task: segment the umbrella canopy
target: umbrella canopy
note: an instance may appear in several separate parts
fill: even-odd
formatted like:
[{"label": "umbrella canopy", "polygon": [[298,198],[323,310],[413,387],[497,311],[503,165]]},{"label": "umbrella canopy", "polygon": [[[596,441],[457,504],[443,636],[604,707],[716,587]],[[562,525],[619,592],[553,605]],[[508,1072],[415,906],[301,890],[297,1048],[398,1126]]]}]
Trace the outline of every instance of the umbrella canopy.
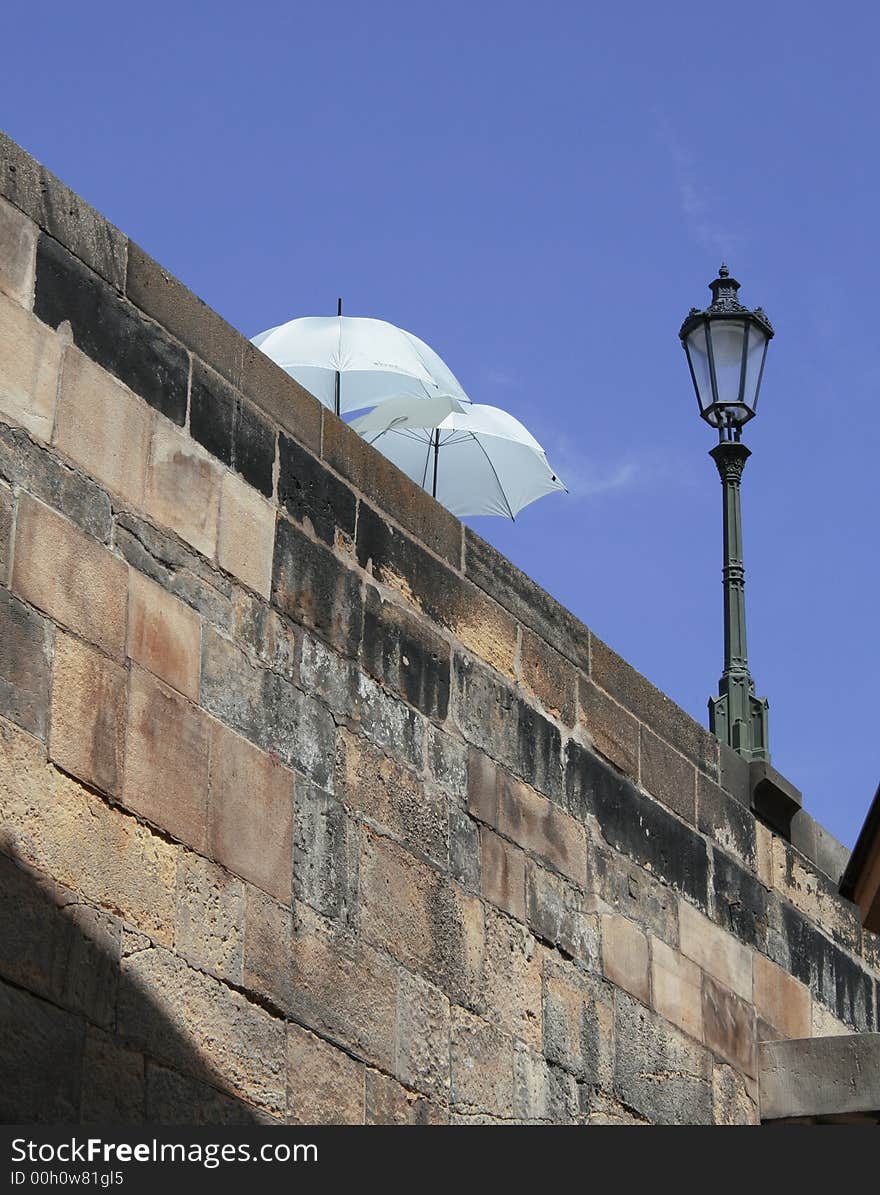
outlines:
[{"label": "umbrella canopy", "polygon": [[395,396],[418,400],[446,395],[466,404],[469,400],[456,378],[438,355],[419,338],[385,321],[340,315],[332,317],[301,317],[252,337],[252,342],[331,410],[336,410],[337,374],[339,378],[339,414],[361,410]]},{"label": "umbrella canopy", "polygon": [[408,426],[394,425],[400,417],[400,403],[388,412],[385,430],[376,429],[386,405],[351,423],[366,439],[456,515],[500,515],[513,519],[526,505],[549,493],[567,488],[550,467],[542,447],[519,421],[500,408],[474,403],[448,414],[434,426],[411,426],[419,412],[411,412]]}]

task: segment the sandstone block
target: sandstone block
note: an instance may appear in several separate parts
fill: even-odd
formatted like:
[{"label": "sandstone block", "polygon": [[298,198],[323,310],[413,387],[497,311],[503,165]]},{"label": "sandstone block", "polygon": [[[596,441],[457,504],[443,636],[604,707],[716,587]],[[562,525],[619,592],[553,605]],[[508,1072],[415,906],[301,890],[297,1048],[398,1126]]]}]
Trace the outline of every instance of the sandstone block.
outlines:
[{"label": "sandstone block", "polygon": [[646,1004],[650,1003],[648,943],[646,935],[632,922],[625,918],[613,915],[606,915],[601,918],[603,972],[609,980]]},{"label": "sandstone block", "polygon": [[307,391],[255,346],[245,342],[242,363],[241,388],[260,410],[264,411],[277,423],[316,453],[320,451],[321,443],[323,408],[316,398]]},{"label": "sandstone block", "polygon": [[350,657],[356,654],[362,627],[362,603],[360,581],[356,573],[345,565],[328,549],[311,541],[304,533],[286,518],[278,518],[276,529],[273,566],[272,601],[282,613],[316,633],[342,654]]},{"label": "sandstone block", "polygon": [[525,892],[527,921],[536,936],[551,946],[557,946],[565,953],[590,970],[600,969],[599,918],[593,913],[598,904],[593,896],[587,896],[578,888],[555,873],[548,871],[529,860],[526,866],[526,879]]},{"label": "sandstone block", "polygon": [[60,767],[106,793],[118,796],[122,783],[125,715],[126,672],[122,667],[76,639],[60,632],[56,635],[53,668],[51,733],[49,743],[49,755]]},{"label": "sandstone block", "polygon": [[631,779],[638,779],[639,757],[639,725],[636,719],[587,678],[580,675],[578,686],[579,720],[591,737],[595,750]]},{"label": "sandstone block", "polygon": [[167,424],[158,422],[153,433],[144,502],[146,514],[161,525],[174,531],[187,543],[209,559],[213,558],[216,551],[222,469],[190,437]]},{"label": "sandstone block", "polygon": [[485,909],[485,935],[481,970],[470,1002],[472,1009],[488,1020],[497,1024],[507,1033],[523,1042],[536,1052],[542,1049],[542,949],[526,928],[504,916],[490,906]]},{"label": "sandstone block", "polygon": [[361,664],[371,676],[390,687],[421,712],[442,722],[447,717],[450,688],[450,646],[426,620],[413,616],[397,604],[383,600],[375,588],[369,585],[366,589],[363,632],[360,649]]},{"label": "sandstone block", "polygon": [[349,486],[325,468],[315,457],[300,446],[297,442],[282,434],[279,441],[279,500],[298,523],[308,522],[315,536],[332,547],[340,536],[340,546],[346,541],[353,542],[355,528],[357,500]]},{"label": "sandstone block", "polygon": [[199,617],[193,610],[135,569],[130,569],[129,575],[127,656],[193,701],[198,701],[201,646],[201,626]]},{"label": "sandstone block", "polygon": [[303,780],[298,780],[294,805],[294,835],[293,880],[294,896],[327,917],[351,925],[357,917],[358,863],[359,845],[357,827],[348,817],[344,806],[332,796]]},{"label": "sandstone block", "polygon": [[33,301],[37,229],[33,221],[4,199],[0,199],[0,291],[25,308],[31,308]]},{"label": "sandstone block", "polygon": [[209,844],[212,856],[222,864],[284,903],[291,901],[293,834],[293,775],[280,762],[219,723],[212,722],[210,728]]},{"label": "sandstone block", "polygon": [[252,487],[231,473],[224,473],[221,487],[218,542],[218,561],[221,567],[265,598],[270,595],[275,529],[275,509],[256,493]]},{"label": "sandstone block", "polygon": [[287,1121],[296,1124],[364,1124],[365,1066],[322,1039],[294,1024],[287,1027],[288,1098]]},{"label": "sandstone block", "polygon": [[757,822],[752,812],[702,774],[697,775],[697,827],[715,843],[741,861],[753,873],[757,866],[756,846]]},{"label": "sandstone block", "polygon": [[479,892],[481,881],[480,826],[468,814],[455,805],[449,805],[449,870],[452,877],[466,889]]},{"label": "sandstone block", "polygon": [[577,673],[570,663],[526,628],[522,633],[520,652],[520,672],[524,684],[548,713],[571,728],[575,723],[577,700]]},{"label": "sandstone block", "polygon": [[526,856],[523,852],[483,826],[480,836],[482,891],[484,897],[512,916],[522,921],[526,919],[525,904],[525,890]]},{"label": "sandstone block", "polygon": [[558,961],[548,955],[545,962],[543,988],[544,1040],[543,1051],[547,1059],[594,1087],[610,1088],[614,1061],[614,1006],[612,990],[597,977],[585,973],[571,964]]},{"label": "sandstone block", "polygon": [[171,689],[138,668],[133,668],[130,677],[125,779],[123,790],[123,803],[163,830],[199,851],[205,852],[208,838],[207,815],[208,785],[208,725],[204,714]]},{"label": "sandstone block", "polygon": [[240,986],[242,981],[245,896],[244,885],[222,868],[191,852],[182,852],[178,863],[176,903],[175,948],[190,964],[222,979]]},{"label": "sandstone block", "polygon": [[[281,1123],[280,1114],[274,1116],[228,1094],[205,1082],[148,1060],[146,1066],[145,1124],[201,1126],[235,1126],[276,1125]],[[212,1076],[214,1083],[223,1084],[222,1076]]]},{"label": "sandstone block", "polygon": [[451,1100],[456,1112],[480,1112],[508,1119],[513,1113],[513,1042],[509,1037],[464,1009],[454,1005],[452,1014],[450,1061],[451,1065]]},{"label": "sandstone block", "polygon": [[402,970],[400,977],[397,1004],[395,1062],[395,1074],[408,1086],[444,1101],[448,1099],[449,1092],[450,1002],[440,990],[419,977]]},{"label": "sandstone block", "polygon": [[702,1041],[702,996],[701,973],[699,967],[657,938],[651,937],[651,952],[652,1005],[659,1014],[698,1041]]},{"label": "sandstone block", "polygon": [[752,998],[752,952],[728,933],[716,926],[685,902],[681,902],[679,911],[681,952],[731,991],[747,1001]]},{"label": "sandstone block", "polygon": [[292,975],[291,960],[293,925],[293,915],[290,907],[280,904],[255,887],[246,884],[245,928],[243,964],[243,981],[246,988],[257,993],[282,1010],[290,1009],[292,1001]]},{"label": "sandstone block", "polygon": [[21,426],[41,440],[47,442],[51,439],[54,420],[62,345],[61,339],[31,314],[5,295],[0,294],[0,415]]},{"label": "sandstone block", "polygon": [[714,1123],[718,1125],[759,1125],[758,1107],[755,1097],[755,1084],[734,1068],[716,1061],[713,1070],[713,1101]]},{"label": "sandstone block", "polygon": [[80,1116],[82,1124],[139,1125],[145,1122],[145,1061],[141,1053],[128,1049],[112,1036],[91,1025],[87,1026],[83,1059]]},{"label": "sandstone block", "polygon": [[543,1123],[557,1125],[578,1123],[579,1101],[577,1082],[574,1077],[564,1070],[549,1065],[544,1058],[531,1052],[520,1043],[514,1042],[514,1116],[517,1121],[532,1124]]},{"label": "sandstone block", "polygon": [[73,346],[68,346],[64,354],[53,442],[60,452],[77,464],[108,489],[139,509],[143,507],[145,482],[153,423],[152,410],[110,374]]},{"label": "sandstone block", "polygon": [[811,1017],[811,999],[809,989],[801,984],[766,957],[756,953],[754,957],[754,1002],[757,1015],[777,1031],[776,1036],[787,1038],[803,1038],[812,1036]]},{"label": "sandstone block", "polygon": [[51,618],[74,631],[117,659],[123,659],[127,596],[127,566],[94,540],[56,513],[24,493],[19,500],[12,582],[13,591],[21,598],[47,613]]},{"label": "sandstone block", "polygon": [[50,670],[49,660],[52,642],[52,626],[4,589],[0,588],[0,713],[39,738],[45,738],[48,725]]},{"label": "sandstone block", "polygon": [[11,562],[11,554],[14,514],[14,497],[12,489],[0,480],[0,586],[6,586],[8,582],[9,566]]},{"label": "sandstone block", "polygon": [[696,823],[696,770],[690,761],[671,748],[642,725],[640,747],[641,771],[640,776],[642,787],[692,825]]},{"label": "sandstone block", "polygon": [[739,998],[714,981],[710,976],[703,974],[702,1004],[704,1039],[706,1045],[740,1070],[751,1076],[756,1077],[756,1038],[755,1011],[750,1002]]},{"label": "sandstone block", "polygon": [[371,1125],[422,1125],[447,1123],[448,1115],[444,1108],[433,1103],[423,1096],[408,1090],[393,1079],[369,1068],[366,1075],[365,1110],[365,1123]]}]

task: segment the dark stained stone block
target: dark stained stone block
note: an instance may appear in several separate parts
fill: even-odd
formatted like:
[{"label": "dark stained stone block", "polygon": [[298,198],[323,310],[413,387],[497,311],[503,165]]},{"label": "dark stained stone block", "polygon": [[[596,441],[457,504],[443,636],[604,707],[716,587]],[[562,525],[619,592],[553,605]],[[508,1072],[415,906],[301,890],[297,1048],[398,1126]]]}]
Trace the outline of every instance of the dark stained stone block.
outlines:
[{"label": "dark stained stone block", "polygon": [[766,950],[768,931],[768,912],[766,891],[756,878],[719,850],[711,847],[713,862],[714,917],[718,924],[741,941],[762,951]]},{"label": "dark stained stone block", "polygon": [[190,403],[190,430],[192,437],[200,443],[214,456],[226,465],[232,465],[232,436],[237,397],[234,390],[218,375],[208,369],[196,358],[193,363]]},{"label": "dark stained stone block", "polygon": [[279,476],[279,499],[294,519],[302,523],[307,517],[316,535],[330,546],[334,543],[337,529],[350,538],[354,537],[357,500],[349,488],[320,464],[318,460],[293,440],[282,434],[279,446],[280,469]]},{"label": "dark stained stone block", "polygon": [[753,871],[756,865],[756,838],[755,817],[749,809],[702,774],[697,775],[697,825],[699,830],[729,853],[734,855]]},{"label": "dark stained stone block", "polygon": [[279,518],[277,522],[273,567],[272,594],[273,603],[288,617],[312,630],[343,654],[352,657],[356,655],[362,628],[362,602],[359,577],[328,550],[314,543],[287,519]]},{"label": "dark stained stone block", "polygon": [[275,432],[262,416],[240,399],[236,403],[232,445],[233,468],[250,484],[266,497],[271,497],[273,492],[273,476],[275,456]]},{"label": "dark stained stone block", "polygon": [[399,693],[404,699],[430,717],[443,721],[447,716],[450,688],[450,648],[448,642],[435,633],[429,624],[412,616],[397,606],[383,600],[376,589],[367,586],[360,660],[367,672]]},{"label": "dark stained stone block", "polygon": [[7,590],[0,588],[0,713],[38,738],[45,739],[47,733],[50,679],[50,658],[52,625],[18,600]]},{"label": "dark stained stone block", "polygon": [[355,919],[357,903],[358,840],[355,826],[350,827],[345,808],[338,800],[305,781],[297,781],[294,807],[294,855],[293,874],[294,896],[328,918],[345,924]]}]

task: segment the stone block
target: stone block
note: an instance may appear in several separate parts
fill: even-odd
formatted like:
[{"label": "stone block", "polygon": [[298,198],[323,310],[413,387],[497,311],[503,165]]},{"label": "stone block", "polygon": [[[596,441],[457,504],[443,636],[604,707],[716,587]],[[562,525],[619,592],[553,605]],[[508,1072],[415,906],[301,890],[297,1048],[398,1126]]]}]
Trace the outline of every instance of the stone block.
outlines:
[{"label": "stone block", "polygon": [[284,1011],[291,1007],[293,997],[291,959],[293,927],[293,914],[290,906],[280,904],[255,887],[247,884],[246,888],[243,966],[243,982],[246,989],[254,992],[274,1006]]},{"label": "stone block", "polygon": [[154,417],[150,408],[109,373],[73,346],[67,346],[63,358],[53,441],[57,449],[125,502],[142,510]]},{"label": "stone block", "polygon": [[240,389],[263,412],[307,447],[317,453],[321,447],[322,407],[318,400],[307,391],[254,345],[244,344]]},{"label": "stone block", "polygon": [[231,466],[233,458],[233,428],[239,396],[236,390],[221,376],[195,356],[193,361],[190,391],[189,423],[190,435],[212,455],[227,466]]},{"label": "stone block", "polygon": [[145,493],[145,511],[150,518],[177,533],[183,540],[209,559],[213,558],[217,546],[218,524],[222,471],[216,462],[189,437],[165,423],[158,423],[153,433]]},{"label": "stone block", "polygon": [[587,891],[591,908],[624,915],[673,947],[678,947],[678,899],[674,891],[643,867],[634,863],[624,855],[588,838],[588,868]]},{"label": "stone block", "polygon": [[860,915],[857,907],[840,896],[839,887],[781,838],[773,837],[773,886],[777,892],[842,945],[854,952],[859,950],[861,939]]},{"label": "stone block", "polygon": [[690,824],[696,825],[696,769],[686,758],[671,748],[643,725],[641,731],[641,786]]},{"label": "stone block", "polygon": [[741,1071],[752,1077],[756,1076],[756,1034],[755,1011],[750,1001],[739,998],[716,982],[708,975],[704,974],[702,985],[702,1016],[704,1041],[707,1046]]},{"label": "stone block", "polygon": [[344,422],[325,413],[322,452],[323,459],[370,500],[384,510],[419,541],[456,568],[461,566],[462,524],[422,488],[399,470],[380,452],[367,443]]},{"label": "stone block", "polygon": [[293,889],[295,897],[328,918],[346,924],[355,923],[357,912],[359,845],[357,827],[346,815],[345,807],[335,798],[303,780],[296,783],[293,866]]},{"label": "stone block", "polygon": [[615,1005],[615,1033],[614,1092],[624,1103],[656,1124],[711,1124],[713,1119],[712,1060],[708,1052],[683,1036],[665,1021],[625,994],[618,993]]},{"label": "stone block", "polygon": [[532,932],[548,945],[556,947],[588,969],[593,970],[600,966],[600,943],[598,918],[593,911],[596,906],[595,900],[557,874],[541,867],[530,859],[526,865],[525,891],[526,917]]},{"label": "stone block", "polygon": [[12,555],[11,549],[13,533],[15,502],[12,489],[0,480],[0,586],[7,586]]},{"label": "stone block", "polygon": [[155,321],[235,384],[239,382],[245,338],[181,283],[152,259],[136,244],[129,242],[125,289],[128,298]]},{"label": "stone block", "polygon": [[408,1086],[443,1101],[448,1100],[450,1080],[450,1052],[451,1013],[449,999],[437,988],[423,979],[404,970],[400,975],[396,1022],[395,1074]]},{"label": "stone block", "polygon": [[652,1005],[659,1014],[698,1041],[703,1040],[702,1017],[702,988],[700,967],[658,939],[651,936],[651,981]]},{"label": "stone block", "polygon": [[775,1036],[787,1038],[803,1038],[812,1036],[811,1001],[809,989],[790,976],[773,962],[760,954],[754,956],[754,1003],[757,1015],[776,1031]]},{"label": "stone block", "polygon": [[55,640],[52,685],[52,709],[49,753],[52,760],[66,771],[105,793],[118,796],[121,790],[125,728],[126,670],[78,640],[58,631]]},{"label": "stone block", "polygon": [[729,933],[715,925],[685,902],[681,902],[679,911],[681,952],[731,991],[745,1000],[752,999],[752,951],[740,943]]},{"label": "stone block", "polygon": [[536,633],[539,639],[553,648],[586,674],[590,672],[590,634],[586,627],[531,579],[469,528],[464,529],[464,565],[466,576],[526,626]]},{"label": "stone block", "polygon": [[751,809],[751,786],[748,760],[724,743],[719,743],[719,769],[718,784],[742,806],[747,809]]},{"label": "stone block", "polygon": [[37,229],[32,220],[4,199],[0,198],[0,292],[25,308],[31,308],[33,301],[35,260]]},{"label": "stone block", "polygon": [[528,929],[488,906],[485,910],[485,925],[480,971],[469,1004],[476,1012],[537,1052],[542,1049],[542,973],[543,951]]},{"label": "stone block", "polygon": [[757,868],[756,821],[750,810],[701,773],[697,774],[697,823],[699,830],[724,850],[738,859],[752,872]]},{"label": "stone block", "polygon": [[744,943],[762,950],[766,949],[768,930],[768,897],[765,889],[755,878],[722,852],[712,847],[713,917],[724,929]]},{"label": "stone block", "polygon": [[177,870],[175,949],[192,965],[230,983],[241,986],[243,981],[243,951],[245,904],[245,890],[242,882],[222,868],[189,851],[181,853]]},{"label": "stone block", "polygon": [[142,670],[133,667],[130,679],[127,734],[125,748],[126,765],[122,799],[126,806],[172,836],[204,854],[208,839],[207,811],[208,795],[208,726],[206,717],[178,694]]},{"label": "stone block", "polygon": [[213,720],[210,725],[209,814],[209,850],[215,860],[284,903],[291,901],[293,834],[293,775],[280,761]]},{"label": "stone block", "polygon": [[312,542],[286,518],[279,518],[276,527],[272,583],[272,601],[282,613],[313,631],[345,656],[356,656],[362,628],[362,601],[359,577],[327,549]]},{"label": "stone block", "polygon": [[0,1121],[5,1124],[60,1123],[73,1124],[79,1120],[81,1067],[86,1024],[83,1018],[59,1009],[29,993],[0,982],[0,1064],[5,1078],[0,1090]]},{"label": "stone block", "polygon": [[274,427],[253,407],[245,401],[239,400],[236,405],[233,426],[232,449],[232,467],[251,486],[268,499],[273,498],[277,435]]},{"label": "stone block", "polygon": [[51,453],[36,443],[23,429],[0,424],[0,476],[14,486],[20,486],[74,523],[84,531],[105,543],[109,541],[112,524],[112,512],[108,494],[82,473],[65,465]]},{"label": "stone block", "polygon": [[499,767],[483,752],[471,748],[468,765],[468,808],[472,815],[526,849],[540,856],[563,874],[583,885],[586,877],[586,839],[584,827],[549,801]]},{"label": "stone block", "polygon": [[296,674],[295,651],[297,639],[293,626],[266,603],[238,587],[232,597],[229,628],[232,639],[237,642],[259,662],[291,681],[295,680]]},{"label": "stone block", "polygon": [[604,915],[601,919],[602,951],[603,972],[610,981],[646,1004],[650,1004],[650,988],[648,942],[646,935],[632,922],[625,918],[615,915]]},{"label": "stone block", "polygon": [[389,1072],[393,1071],[395,1054],[395,1020],[398,986],[397,967],[363,940],[337,929],[304,906],[296,905],[297,921],[293,938],[290,973],[292,990],[291,1015],[319,1034],[335,1040],[367,1061]]},{"label": "stone block", "polygon": [[31,314],[5,295],[0,295],[0,415],[25,429],[40,440],[48,442],[51,438],[55,415],[58,379],[63,344],[60,338]]},{"label": "stone block", "polygon": [[429,772],[435,784],[448,794],[450,800],[461,806],[466,805],[467,773],[467,759],[468,747],[466,743],[436,727],[430,725],[427,729],[427,759]]},{"label": "stone block", "polygon": [[637,780],[639,773],[639,723],[621,706],[609,697],[588,678],[580,675],[578,683],[579,720],[589,734],[595,750],[628,777]]},{"label": "stone block", "polygon": [[365,1100],[365,1066],[321,1038],[292,1023],[287,1031],[288,1098],[287,1123],[312,1125],[364,1124]]},{"label": "stone block", "polygon": [[219,566],[265,598],[270,596],[275,530],[275,510],[248,485],[233,474],[224,473],[221,486],[218,541],[217,549]]},{"label": "stone block", "polygon": [[50,683],[50,657],[54,628],[50,624],[4,589],[0,588],[0,713],[38,738],[45,739],[48,727]]},{"label": "stone block", "polygon": [[404,600],[455,635],[465,647],[498,671],[513,678],[517,644],[517,627],[512,617],[479,589],[428,552],[418,543],[385,522],[377,512],[362,502],[358,511],[357,550],[358,563],[371,571],[374,578],[399,594]]},{"label": "stone block", "polygon": [[86,1030],[82,1068],[80,1124],[129,1125],[143,1125],[145,1118],[145,1061],[142,1054],[127,1048],[111,1035],[90,1025]]},{"label": "stone block", "polygon": [[365,1125],[423,1125],[447,1123],[448,1117],[444,1109],[418,1094],[408,1090],[393,1079],[369,1068],[366,1074],[365,1107]]},{"label": "stone block", "polygon": [[83,789],[80,785],[47,764],[42,746],[7,722],[0,721],[0,796],[7,849],[29,864],[45,872],[89,902],[115,914],[158,941],[170,944],[173,940],[176,849],[133,818]]},{"label": "stone block", "polygon": [[480,1112],[509,1119],[513,1113],[513,1043],[511,1039],[464,1009],[454,1005],[452,1014],[450,1057],[451,1067],[451,1103],[457,1112]]},{"label": "stone block", "polygon": [[483,826],[480,835],[482,890],[483,897],[522,922],[526,919],[525,877],[526,873],[526,854]]},{"label": "stone block", "polygon": [[357,498],[349,487],[295,441],[282,434],[279,441],[279,468],[278,491],[279,501],[297,523],[307,524],[315,536],[331,547],[339,540],[340,546],[354,541],[357,506]]},{"label": "stone block", "polygon": [[576,716],[578,676],[576,671],[568,661],[526,628],[522,632],[519,664],[522,681],[524,685],[546,712],[569,727],[574,726]]},{"label": "stone block", "polygon": [[773,845],[774,835],[762,822],[755,820],[756,848],[756,861],[755,868],[758,879],[766,889],[772,888],[774,880]]},{"label": "stone block", "polygon": [[19,499],[12,581],[12,588],[17,595],[120,661],[124,653],[128,566],[68,521],[28,495],[23,493]]},{"label": "stone block", "polygon": [[40,235],[37,251],[34,313],[53,329],[65,321],[70,324],[75,345],[165,416],[181,427],[185,422],[190,365],[189,353],[161,326],[145,318],[115,290],[93,274],[52,238]]},{"label": "stone block", "polygon": [[194,702],[198,700],[201,650],[201,622],[196,612],[138,571],[132,568],[129,573],[127,647],[128,657]]},{"label": "stone block", "polygon": [[340,733],[336,763],[336,792],[349,809],[364,816],[419,852],[445,865],[448,851],[448,802],[445,794],[433,790],[412,772],[360,736]]},{"label": "stone block", "polygon": [[612,1082],[614,1059],[614,999],[611,988],[598,977],[585,973],[571,964],[558,961],[547,954],[543,982],[544,1054],[550,1062],[563,1068],[578,1079],[594,1087],[609,1088]]},{"label": "stone block", "polygon": [[560,1125],[577,1123],[579,1110],[578,1086],[574,1077],[560,1068],[550,1066],[543,1057],[533,1054],[520,1043],[514,1042],[514,1095],[513,1108],[515,1120],[522,1123]]},{"label": "stone block", "polygon": [[759,1124],[758,1108],[755,1097],[755,1084],[734,1068],[716,1061],[713,1070],[713,1102],[714,1124],[719,1125],[737,1125],[742,1126]]},{"label": "stone block", "polygon": [[[276,1125],[281,1123],[280,1115],[274,1116],[219,1090],[207,1082],[203,1082],[148,1060],[146,1067],[145,1123],[163,1125],[212,1126],[237,1126]],[[222,1083],[222,1077],[211,1075],[215,1083]]]},{"label": "stone block", "polygon": [[376,680],[387,685],[427,716],[444,721],[448,711],[450,686],[450,646],[426,621],[412,616],[396,604],[384,601],[374,587],[367,586],[364,607],[363,633],[360,650],[360,659],[363,667]]}]

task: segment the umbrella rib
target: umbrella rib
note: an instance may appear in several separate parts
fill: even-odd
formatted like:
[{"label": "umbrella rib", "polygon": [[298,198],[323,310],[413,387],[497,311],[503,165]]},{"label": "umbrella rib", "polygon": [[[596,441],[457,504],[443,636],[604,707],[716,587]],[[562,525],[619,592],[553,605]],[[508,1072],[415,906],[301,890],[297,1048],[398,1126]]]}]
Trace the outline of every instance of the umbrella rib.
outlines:
[{"label": "umbrella rib", "polygon": [[506,493],[493,463],[488,453],[478,437],[474,434],[474,439],[480,449],[486,458],[494,475],[509,515],[512,521],[515,521],[515,516],[510,506]]}]

